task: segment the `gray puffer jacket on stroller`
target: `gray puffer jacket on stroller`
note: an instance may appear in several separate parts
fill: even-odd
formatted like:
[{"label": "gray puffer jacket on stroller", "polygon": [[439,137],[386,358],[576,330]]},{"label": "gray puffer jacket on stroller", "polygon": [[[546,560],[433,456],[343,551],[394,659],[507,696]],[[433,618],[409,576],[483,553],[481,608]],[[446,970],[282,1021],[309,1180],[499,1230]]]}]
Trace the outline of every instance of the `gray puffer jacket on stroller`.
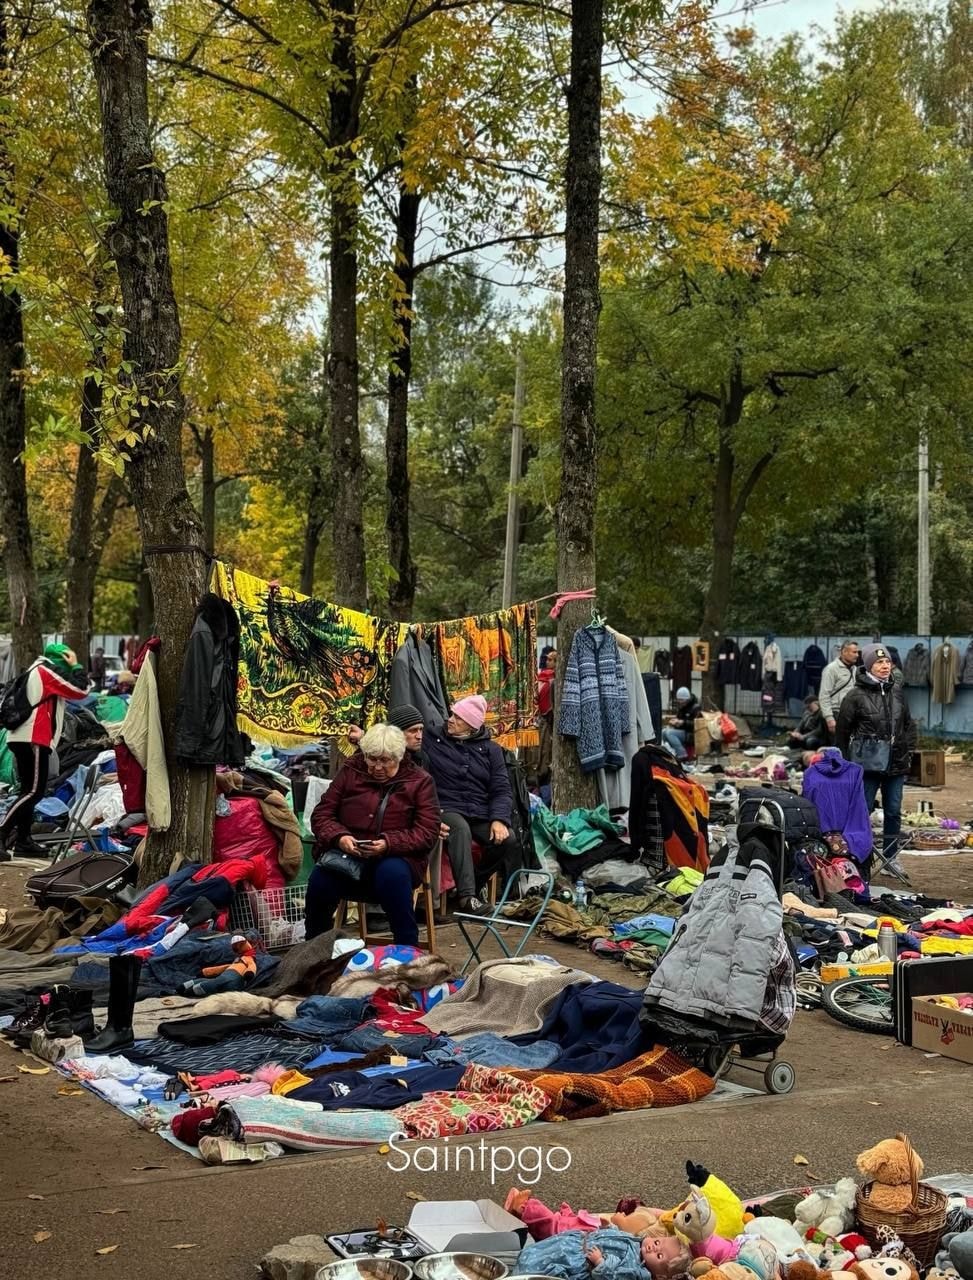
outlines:
[{"label": "gray puffer jacket on stroller", "polygon": [[754,1029],[765,1012],[769,981],[779,954],[783,912],[777,889],[780,853],[780,836],[759,823],[742,824],[714,858],[646,989],[641,1019],[647,1030],[657,1023],[673,1025],[665,1011],[715,1027],[744,1031]]}]

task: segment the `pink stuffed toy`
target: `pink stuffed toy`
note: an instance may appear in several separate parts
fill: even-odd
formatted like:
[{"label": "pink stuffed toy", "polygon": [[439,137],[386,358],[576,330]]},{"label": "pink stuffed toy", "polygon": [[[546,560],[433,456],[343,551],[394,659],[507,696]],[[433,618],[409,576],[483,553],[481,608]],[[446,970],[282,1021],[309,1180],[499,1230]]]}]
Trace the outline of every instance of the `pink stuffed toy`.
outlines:
[{"label": "pink stuffed toy", "polygon": [[563,1202],[556,1212],[526,1191],[514,1188],[507,1195],[504,1206],[505,1210],[520,1218],[528,1228],[534,1240],[539,1241],[570,1230],[594,1231],[603,1226],[601,1217],[583,1210],[575,1211],[567,1204]]}]

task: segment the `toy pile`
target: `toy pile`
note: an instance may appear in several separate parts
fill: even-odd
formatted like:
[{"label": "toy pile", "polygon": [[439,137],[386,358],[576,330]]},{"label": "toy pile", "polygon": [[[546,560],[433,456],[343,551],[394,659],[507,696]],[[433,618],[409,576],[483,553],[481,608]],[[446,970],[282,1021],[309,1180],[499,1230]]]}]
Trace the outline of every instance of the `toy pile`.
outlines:
[{"label": "toy pile", "polygon": [[901,1133],[858,1155],[857,1166],[866,1182],[843,1177],[831,1190],[784,1192],[745,1207],[733,1190],[704,1167],[688,1162],[689,1196],[669,1211],[650,1207],[635,1199],[622,1200],[614,1213],[592,1213],[563,1204],[554,1211],[526,1190],[512,1189],[504,1208],[522,1221],[533,1237],[520,1253],[515,1269],[517,1276],[552,1276],[567,1280],[614,1277],[637,1280],[868,1280],[973,1280],[973,1195],[949,1195],[920,1180],[924,1164]]}]

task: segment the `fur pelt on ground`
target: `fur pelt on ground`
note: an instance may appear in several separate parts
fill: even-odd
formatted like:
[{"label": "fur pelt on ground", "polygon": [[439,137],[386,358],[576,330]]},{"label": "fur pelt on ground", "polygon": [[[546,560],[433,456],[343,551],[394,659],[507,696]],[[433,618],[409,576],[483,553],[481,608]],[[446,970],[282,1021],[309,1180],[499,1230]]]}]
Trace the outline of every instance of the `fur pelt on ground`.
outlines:
[{"label": "fur pelt on ground", "polygon": [[411,1001],[411,992],[423,990],[447,981],[452,975],[452,969],[443,957],[435,954],[425,954],[408,963],[384,967],[380,970],[343,975],[331,984],[330,994],[335,996],[354,997],[368,996],[380,988],[395,988],[400,1000]]},{"label": "fur pelt on ground", "polygon": [[289,1020],[295,1018],[297,1008],[304,998],[299,996],[284,996],[273,998],[254,994],[249,991],[217,993],[203,998],[195,1005],[193,1012],[194,1016],[214,1014],[256,1016],[267,1014],[276,1016],[284,1020]]},{"label": "fur pelt on ground", "polygon": [[329,994],[333,983],[344,970],[353,952],[332,958],[332,953],[336,939],[354,938],[354,934],[333,928],[309,941],[297,944],[288,950],[266,982],[259,987],[260,994],[271,998],[286,994],[307,996]]}]

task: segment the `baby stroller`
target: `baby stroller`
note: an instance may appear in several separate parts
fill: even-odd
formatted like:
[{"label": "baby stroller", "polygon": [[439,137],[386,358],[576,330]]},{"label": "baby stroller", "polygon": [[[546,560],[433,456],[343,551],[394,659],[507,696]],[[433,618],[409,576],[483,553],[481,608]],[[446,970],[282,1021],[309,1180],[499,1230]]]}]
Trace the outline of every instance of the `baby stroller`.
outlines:
[{"label": "baby stroller", "polygon": [[[656,1040],[671,1045],[679,1054],[717,1080],[737,1068],[761,1076],[768,1094],[786,1094],[793,1089],[796,1077],[793,1065],[777,1057],[796,1009],[796,958],[774,908],[774,895],[779,904],[787,863],[786,826],[783,812],[776,800],[765,800],[759,822],[737,828],[748,838],[722,861],[717,855],[699,891],[707,895],[694,903],[675,930],[671,944],[648,985],[641,1018],[644,1027]],[[739,932],[732,946],[747,946],[750,932],[765,968],[749,977],[747,990],[740,989],[739,1019],[710,1017],[698,1012],[700,990],[712,989],[720,980],[714,955],[723,939],[714,935],[736,928]],[[755,834],[759,855],[746,864],[744,854]],[[735,1006],[735,993],[724,992],[723,1001],[728,1010]],[[714,969],[713,977],[703,968],[704,964]]]}]

